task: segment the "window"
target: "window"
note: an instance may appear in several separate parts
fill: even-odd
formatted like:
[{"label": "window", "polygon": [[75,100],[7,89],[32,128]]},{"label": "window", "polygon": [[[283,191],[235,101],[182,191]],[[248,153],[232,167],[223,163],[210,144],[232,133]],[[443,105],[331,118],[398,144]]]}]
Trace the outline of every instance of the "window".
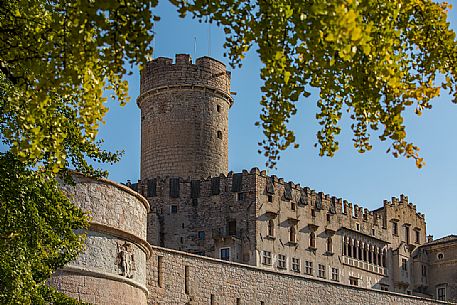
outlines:
[{"label": "window", "polygon": [[205,232],[203,231],[199,231],[198,234],[198,239],[200,240],[204,240],[205,238]]},{"label": "window", "polygon": [[232,236],[236,235],[236,220],[233,220],[228,222],[228,235]]},{"label": "window", "polygon": [[316,248],[315,238],[315,234],[316,233],[312,232],[310,234],[310,242],[309,247],[312,248]]},{"label": "window", "polygon": [[318,267],[318,277],[322,278],[326,278],[325,271],[325,265],[319,264]]},{"label": "window", "polygon": [[157,268],[158,276],[157,280],[158,284],[158,287],[163,288],[163,256],[158,256],[157,259]]},{"label": "window", "polygon": [[277,265],[278,269],[286,269],[286,256],[284,255],[278,254],[278,259],[277,263],[278,263]]},{"label": "window", "polygon": [[271,252],[269,251],[263,251],[262,254],[262,264],[267,265],[271,265]]},{"label": "window", "polygon": [[273,202],[273,196],[272,195],[268,195],[268,202],[271,202],[269,203]]},{"label": "window", "polygon": [[237,193],[237,201],[241,201],[246,199],[246,193]]},{"label": "window", "polygon": [[171,205],[171,213],[175,214],[175,212],[176,214],[178,210],[178,206],[176,205]]},{"label": "window", "polygon": [[222,131],[217,131],[217,138],[222,139]]},{"label": "window", "polygon": [[326,216],[327,218],[327,222],[330,222],[331,220],[331,214],[327,214]]},{"label": "window", "polygon": [[439,260],[442,260],[444,258],[444,254],[443,253],[439,253],[437,256],[438,261]]},{"label": "window", "polygon": [[291,210],[295,211],[296,207],[296,206],[295,202],[291,202]]},{"label": "window", "polygon": [[332,280],[335,281],[339,281],[339,272],[338,268],[332,268]]},{"label": "window", "polygon": [[409,226],[404,226],[404,239],[407,244],[410,244],[410,234],[408,233],[410,232],[409,228],[410,230]]},{"label": "window", "polygon": [[407,271],[407,260],[406,259],[402,259],[402,266],[401,266],[403,271]]},{"label": "window", "polygon": [[295,226],[292,225],[289,230],[289,240],[291,243],[295,243],[296,241],[296,235]]},{"label": "window", "polygon": [[415,231],[415,241],[418,245],[420,242],[420,231]]},{"label": "window", "polygon": [[295,272],[300,272],[300,259],[296,258],[292,258],[292,270]]},{"label": "window", "polygon": [[349,277],[349,281],[350,285],[354,286],[358,286],[358,283],[359,279],[354,277]]},{"label": "window", "polygon": [[328,237],[327,240],[327,252],[332,253],[333,253],[332,237]]},{"label": "window", "polygon": [[185,294],[189,294],[189,266],[185,266],[184,270],[185,284]]},{"label": "window", "polygon": [[396,222],[392,222],[392,234],[398,236],[398,223]]},{"label": "window", "polygon": [[217,107],[217,112],[221,112],[221,107],[222,106],[218,105],[217,105],[216,109]]},{"label": "window", "polygon": [[228,261],[230,260],[230,248],[221,248],[220,251],[220,259]]},{"label": "window", "polygon": [[372,228],[372,236],[375,236],[375,230],[376,229]]},{"label": "window", "polygon": [[443,301],[447,300],[446,299],[446,287],[438,287],[437,290],[437,299]]},{"label": "window", "polygon": [[268,236],[273,237],[274,235],[274,223],[273,219],[270,219],[268,222]]},{"label": "window", "polygon": [[305,261],[305,274],[309,275],[313,275],[313,262],[309,261]]},{"label": "window", "polygon": [[360,231],[360,224],[358,223],[356,223],[356,230],[359,231]]},{"label": "window", "polygon": [[312,217],[316,217],[315,210],[313,209],[311,209],[311,215]]},{"label": "window", "polygon": [[427,276],[427,267],[424,265],[422,265],[422,276]]}]

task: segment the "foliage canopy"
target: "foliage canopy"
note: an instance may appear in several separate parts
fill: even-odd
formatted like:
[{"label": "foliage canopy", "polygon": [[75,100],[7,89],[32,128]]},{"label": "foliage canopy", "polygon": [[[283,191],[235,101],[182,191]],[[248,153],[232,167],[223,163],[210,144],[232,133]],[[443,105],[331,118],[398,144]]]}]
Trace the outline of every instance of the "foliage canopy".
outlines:
[{"label": "foliage canopy", "polygon": [[87,227],[87,219],[83,212],[74,206],[60,190],[55,180],[46,177],[35,171],[25,169],[23,163],[19,162],[12,153],[0,154],[0,184],[3,188],[0,192],[0,304],[78,304],[45,284],[47,280],[55,270],[75,259],[84,244],[84,235],[77,234],[76,230]]},{"label": "foliage canopy", "polygon": [[151,9],[158,1],[101,1],[87,0],[65,1],[31,0],[0,1],[0,139],[8,153],[0,155],[0,272],[0,304],[72,304],[77,302],[46,286],[46,281],[56,269],[75,259],[83,244],[83,236],[75,234],[73,230],[85,228],[87,219],[83,212],[71,204],[54,181],[54,176],[70,167],[88,175],[99,176],[105,173],[89,164],[89,159],[100,162],[116,162],[120,155],[102,150],[96,139],[96,134],[106,112],[106,93],[123,104],[128,100],[127,82],[122,78],[130,71],[125,67],[145,63],[151,52],[151,29],[154,18]]},{"label": "foliage canopy", "polygon": [[321,155],[333,156],[338,149],[337,135],[342,131],[338,124],[344,111],[348,112],[352,121],[354,147],[361,153],[371,149],[370,135],[375,132],[381,141],[391,141],[389,151],[396,157],[400,155],[415,159],[418,168],[424,164],[418,153],[419,148],[406,140],[406,132],[403,116],[407,107],[415,107],[415,111],[419,116],[424,109],[431,109],[431,99],[439,95],[442,89],[449,90],[457,103],[456,69],[457,65],[457,42],[447,20],[447,11],[451,7],[446,3],[439,4],[429,0],[402,0],[398,1],[348,0],[327,1],[255,0],[198,1],[172,0],[183,16],[188,12],[202,20],[210,19],[223,26],[227,37],[225,45],[233,65],[239,64],[245,54],[255,43],[263,65],[261,76],[264,81],[262,103],[263,108],[260,118],[265,138],[261,145],[269,166],[275,165],[281,151],[295,143],[294,133],[287,125],[292,115],[297,112],[296,104],[301,96],[308,97],[310,86],[320,89],[319,112],[316,117],[322,127],[317,136]]},{"label": "foliage canopy", "polygon": [[1,111],[0,124],[1,138],[19,159],[33,165],[38,164],[55,173],[71,164],[81,172],[101,174],[87,163],[87,158],[105,162],[116,162],[118,155],[103,151],[95,140],[100,122],[107,110],[105,91],[109,91],[112,97],[122,104],[128,101],[128,85],[123,78],[128,72],[125,66],[143,64],[151,53],[151,29],[154,18],[150,9],[158,3],[154,0],[108,1],[82,0],[69,1],[19,0],[1,1],[0,10],[0,106]]},{"label": "foliage canopy", "polygon": [[[43,284],[54,270],[74,258],[81,247],[83,241],[72,231],[87,224],[83,213],[72,205],[58,189],[53,179],[54,175],[71,166],[86,174],[103,175],[87,161],[116,162],[120,154],[103,151],[95,136],[106,112],[107,93],[122,104],[128,101],[128,86],[123,77],[131,71],[125,67],[144,64],[151,55],[152,25],[158,18],[151,13],[159,0],[65,0],[11,0],[0,2],[0,139],[10,152],[0,154],[0,298],[4,304],[57,304],[70,302]],[[245,0],[171,0],[182,15],[189,13],[204,21],[208,19],[222,25],[227,36],[225,46],[233,66],[240,65],[245,53],[255,44],[263,65],[261,76],[264,81],[260,121],[265,137],[260,150],[267,158],[267,166],[275,166],[281,151],[296,143],[294,133],[287,125],[297,110],[296,105],[300,98],[309,96],[310,87],[318,88],[320,92],[318,120],[322,127],[317,136],[321,155],[332,156],[338,149],[337,135],[342,131],[339,123],[345,110],[353,121],[354,145],[360,153],[371,149],[370,139],[373,133],[383,141],[390,141],[392,154],[414,158],[418,167],[424,163],[415,145],[407,141],[403,116],[406,109],[413,107],[418,115],[431,107],[431,100],[447,89],[457,103],[457,42],[447,20],[448,3],[438,4],[430,0],[339,0],[333,1]]]}]

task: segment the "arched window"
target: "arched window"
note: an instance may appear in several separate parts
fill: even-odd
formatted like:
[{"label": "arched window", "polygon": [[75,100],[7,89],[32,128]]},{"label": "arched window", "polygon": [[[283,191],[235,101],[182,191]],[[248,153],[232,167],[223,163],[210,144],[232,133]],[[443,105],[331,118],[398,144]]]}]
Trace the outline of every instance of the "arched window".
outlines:
[{"label": "arched window", "polygon": [[270,219],[268,222],[268,236],[274,236],[274,223],[273,219]]},{"label": "arched window", "polygon": [[328,237],[327,240],[327,252],[332,253],[333,253],[332,237]]},{"label": "arched window", "polygon": [[293,225],[290,227],[289,236],[290,234],[289,239],[289,241],[295,243],[296,241],[296,234],[295,227]]},{"label": "arched window", "polygon": [[313,233],[312,231],[310,234],[310,247],[312,248],[316,248],[315,235],[314,231]]}]

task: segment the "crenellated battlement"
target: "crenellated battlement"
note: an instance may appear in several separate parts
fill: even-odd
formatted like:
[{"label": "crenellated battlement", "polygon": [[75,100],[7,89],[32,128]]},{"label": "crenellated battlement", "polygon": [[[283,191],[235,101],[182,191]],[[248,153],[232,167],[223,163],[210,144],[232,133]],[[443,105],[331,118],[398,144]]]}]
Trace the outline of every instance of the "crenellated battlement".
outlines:
[{"label": "crenellated battlement", "polygon": [[[179,178],[169,176],[153,178],[165,190],[163,195],[168,197],[171,184],[170,180],[179,181],[180,186],[181,198],[192,198],[192,194],[198,194],[198,198],[212,198],[223,193],[233,197],[230,193],[242,193],[251,194],[245,199],[260,201],[265,200],[263,196],[267,195],[276,197],[280,205],[290,201],[297,203],[298,209],[308,206],[307,210],[314,209],[316,213],[330,214],[335,216],[345,223],[351,224],[355,228],[362,223],[367,233],[373,226],[382,232],[386,232],[388,223],[393,219],[399,218],[391,212],[387,212],[386,209],[407,208],[418,217],[418,221],[424,221],[424,215],[416,212],[416,206],[409,202],[408,197],[402,194],[398,197],[394,197],[389,201],[385,200],[382,207],[372,210],[347,200],[318,191],[284,179],[275,175],[267,175],[266,171],[255,167],[248,170],[243,170],[238,173],[231,171],[226,174],[222,173],[220,175],[196,180],[191,177]],[[142,195],[148,196],[148,183],[143,183]],[[216,178],[221,188],[216,192],[211,189],[214,185]],[[225,196],[223,200],[213,202],[222,205],[230,203]],[[198,192],[194,189],[197,185],[195,181],[198,181]],[[239,186],[233,187],[238,182]]]},{"label": "crenellated battlement", "polygon": [[212,90],[226,97],[229,104],[233,103],[230,93],[230,83],[231,73],[226,70],[225,64],[215,59],[206,56],[198,58],[194,64],[190,55],[186,54],[176,54],[174,62],[173,59],[165,57],[159,57],[147,63],[141,73],[140,90],[141,94],[137,101],[140,107],[146,93],[151,94],[157,94],[164,91],[176,89],[199,90]]}]

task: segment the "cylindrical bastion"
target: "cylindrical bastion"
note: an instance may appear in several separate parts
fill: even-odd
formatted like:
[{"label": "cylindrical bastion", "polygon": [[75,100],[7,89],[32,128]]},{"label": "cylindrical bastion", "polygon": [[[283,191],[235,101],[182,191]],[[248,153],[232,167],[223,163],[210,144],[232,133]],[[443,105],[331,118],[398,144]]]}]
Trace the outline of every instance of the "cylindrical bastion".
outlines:
[{"label": "cylindrical bastion", "polygon": [[85,211],[89,212],[91,219],[86,241],[86,249],[76,260],[57,272],[51,280],[51,284],[64,293],[77,299],[94,304],[103,305],[114,304],[137,305],[146,305],[148,293],[146,279],[146,262],[151,250],[150,246],[146,241],[147,214],[149,207],[147,200],[137,193],[127,187],[105,179],[94,179],[74,174],[75,185],[62,185],[63,190],[75,204]]}]

